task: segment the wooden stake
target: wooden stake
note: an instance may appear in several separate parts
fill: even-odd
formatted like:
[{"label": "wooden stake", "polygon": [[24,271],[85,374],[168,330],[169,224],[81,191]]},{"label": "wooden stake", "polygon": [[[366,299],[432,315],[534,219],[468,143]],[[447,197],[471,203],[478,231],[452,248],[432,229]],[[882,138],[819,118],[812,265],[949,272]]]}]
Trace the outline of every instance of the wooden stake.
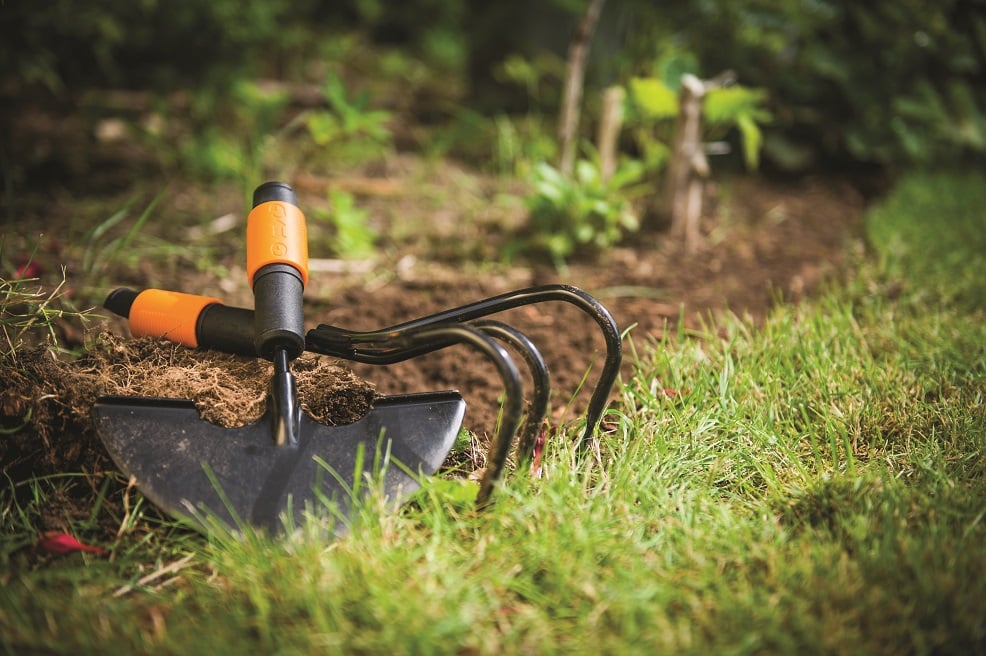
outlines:
[{"label": "wooden stake", "polygon": [[707,89],[706,84],[693,75],[685,74],[682,78],[682,85],[679,98],[679,113],[666,183],[666,197],[671,218],[671,235],[684,241],[687,251],[694,253],[700,242],[699,224],[702,208],[702,191],[704,180],[710,173],[701,138],[702,114],[702,101]]},{"label": "wooden stake", "polygon": [[567,73],[563,93],[563,100],[559,122],[559,140],[561,155],[558,169],[563,175],[570,176],[574,169],[577,135],[584,81],[585,65],[589,44],[605,0],[591,0],[585,15],[580,22],[569,47],[567,63]]},{"label": "wooden stake", "polygon": [[619,86],[611,86],[604,91],[603,96],[602,109],[597,137],[597,144],[600,160],[600,173],[603,181],[607,181],[615,171],[616,167],[619,135],[622,127],[623,115],[624,89]]}]

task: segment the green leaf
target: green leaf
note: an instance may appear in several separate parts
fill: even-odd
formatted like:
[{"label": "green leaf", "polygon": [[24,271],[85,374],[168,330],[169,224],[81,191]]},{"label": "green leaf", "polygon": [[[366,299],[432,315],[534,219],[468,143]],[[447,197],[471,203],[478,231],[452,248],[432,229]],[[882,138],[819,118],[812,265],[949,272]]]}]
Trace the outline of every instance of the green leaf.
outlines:
[{"label": "green leaf", "polygon": [[335,116],[328,112],[323,111],[313,113],[308,116],[305,122],[306,127],[313,141],[320,146],[324,146],[336,139],[341,133],[340,125]]},{"label": "green leaf", "polygon": [[470,508],[474,506],[479,488],[477,484],[471,481],[460,479],[449,479],[433,477],[429,479],[428,486],[440,501],[456,508]]},{"label": "green leaf", "polygon": [[325,97],[332,109],[338,112],[342,113],[350,104],[347,99],[345,86],[339,76],[335,74],[331,74],[326,77],[322,90]]},{"label": "green leaf", "polygon": [[502,77],[509,81],[522,85],[529,86],[537,83],[539,75],[537,71],[530,61],[516,54],[508,57],[501,65],[498,71]]},{"label": "green leaf", "polygon": [[673,49],[660,57],[654,66],[655,76],[676,94],[680,89],[681,79],[686,72],[700,77],[700,69],[697,57],[692,53]]},{"label": "green leaf", "polygon": [[765,122],[770,119],[770,114],[763,108],[767,95],[765,90],[745,87],[741,85],[735,85],[730,87],[713,89],[705,97],[703,103],[704,118],[710,125],[721,124],[736,124],[741,116],[747,116],[761,122]]},{"label": "green leaf", "polygon": [[655,120],[673,118],[678,114],[678,101],[677,94],[663,82],[655,78],[638,78],[631,78],[629,83],[631,100],[633,104],[645,118]]},{"label": "green leaf", "polygon": [[598,182],[600,178],[598,168],[591,162],[587,160],[579,160],[576,164],[575,170],[576,176],[576,180],[583,185],[589,185]]},{"label": "green leaf", "polygon": [[621,162],[607,183],[610,189],[617,190],[627,186],[637,181],[643,177],[645,170],[644,164],[637,160],[629,159]]},{"label": "green leaf", "polygon": [[336,230],[334,249],[340,256],[348,258],[365,258],[374,254],[377,234],[367,221],[368,215],[367,211],[357,207],[354,196],[347,192],[335,189],[330,189],[328,197],[332,206],[330,217]]},{"label": "green leaf", "polygon": [[748,115],[741,115],[736,122],[737,126],[741,133],[742,139],[745,165],[750,169],[754,170],[758,168],[760,151],[762,146],[762,132],[752,118]]}]

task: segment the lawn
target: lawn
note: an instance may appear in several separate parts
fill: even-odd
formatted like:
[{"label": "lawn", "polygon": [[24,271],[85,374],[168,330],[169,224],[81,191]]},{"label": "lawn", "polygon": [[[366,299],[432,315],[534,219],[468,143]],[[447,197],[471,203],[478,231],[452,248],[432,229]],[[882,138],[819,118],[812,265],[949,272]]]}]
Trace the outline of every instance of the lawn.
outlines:
[{"label": "lawn", "polygon": [[354,515],[348,536],[333,542],[315,520],[280,541],[256,535],[203,537],[163,518],[134,490],[125,491],[125,505],[103,503],[100,489],[94,490],[91,514],[70,527],[80,539],[110,521],[120,528],[107,554],[44,555],[36,551],[36,519],[60,488],[82,475],[75,472],[5,486],[0,497],[0,645],[9,653],[467,653],[871,653],[977,653],[986,650],[986,278],[986,201],[979,178],[957,174],[915,174],[905,178],[866,214],[867,247],[844,280],[806,301],[777,307],[761,322],[724,314],[700,328],[672,327],[661,340],[635,340],[631,330],[625,348],[634,370],[625,376],[595,453],[581,458],[572,446],[578,425],[548,442],[542,479],[513,474],[503,483],[493,506],[477,514],[468,502],[472,483],[440,478],[426,480],[416,498],[397,515],[372,498]]}]

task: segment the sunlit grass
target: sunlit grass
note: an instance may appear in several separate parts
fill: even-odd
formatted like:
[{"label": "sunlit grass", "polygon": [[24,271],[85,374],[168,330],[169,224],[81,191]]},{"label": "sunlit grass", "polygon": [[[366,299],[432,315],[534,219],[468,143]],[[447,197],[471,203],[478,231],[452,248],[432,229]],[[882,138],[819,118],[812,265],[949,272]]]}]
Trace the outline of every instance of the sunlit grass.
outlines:
[{"label": "sunlit grass", "polygon": [[[80,554],[40,560],[30,555],[35,514],[55,483],[39,481],[28,505],[1,499],[4,547],[0,552],[0,644],[10,651],[188,653],[839,653],[977,653],[986,647],[986,320],[982,307],[909,282],[901,294],[888,292],[934,248],[915,249],[892,267],[883,253],[888,241],[874,237],[875,263],[865,264],[848,285],[802,306],[778,308],[761,326],[730,317],[698,334],[682,330],[659,343],[635,343],[628,350],[636,368],[608,418],[598,457],[580,459],[563,435],[547,446],[544,478],[508,477],[490,510],[476,514],[451,488],[429,479],[411,503],[395,515],[373,496],[356,511],[349,534],[333,542],[314,520],[287,538],[200,536],[162,520],[131,489],[127,514],[113,503],[68,523],[81,532],[111,511],[122,528],[108,558]],[[896,222],[870,234],[903,235],[928,211],[919,201],[903,206],[892,196],[869,220]],[[960,280],[978,252],[933,264]]]}]

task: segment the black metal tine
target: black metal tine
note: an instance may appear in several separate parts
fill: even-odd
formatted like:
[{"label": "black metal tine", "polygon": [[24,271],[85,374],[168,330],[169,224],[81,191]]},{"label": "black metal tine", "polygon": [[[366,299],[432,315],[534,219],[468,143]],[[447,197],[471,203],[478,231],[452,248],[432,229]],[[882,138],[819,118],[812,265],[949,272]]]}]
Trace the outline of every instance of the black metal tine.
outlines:
[{"label": "black metal tine", "polygon": [[533,452],[537,436],[542,427],[548,412],[550,397],[550,377],[547,365],[538,349],[529,337],[515,328],[499,321],[487,319],[473,322],[466,325],[472,325],[495,337],[508,343],[521,354],[529,368],[533,384],[530,407],[518,441],[518,468],[524,466],[533,459]]},{"label": "black metal tine", "polygon": [[[378,332],[398,332],[433,325],[451,323],[464,323],[493,314],[529,304],[551,301],[569,302],[591,316],[601,328],[606,346],[607,354],[596,386],[592,393],[586,412],[586,428],[578,443],[580,451],[586,451],[591,445],[593,436],[608,402],[609,395],[619,375],[622,358],[622,347],[619,329],[610,312],[594,297],[574,286],[555,284],[517,290],[396,325]],[[329,325],[323,324],[307,333],[308,350],[352,360],[352,344],[349,337],[358,334]],[[421,344],[418,351],[406,351],[395,362],[441,348],[442,344]]]},{"label": "black metal tine", "polygon": [[[547,366],[535,344],[524,334],[511,326],[495,320],[483,320],[468,324],[449,323],[444,325],[472,325],[486,333],[507,342],[521,354],[528,366],[532,377],[533,389],[529,412],[518,442],[519,465],[528,462],[533,456],[534,443],[547,415],[550,396],[550,379]],[[412,347],[404,339],[397,348],[393,345],[393,339],[374,340],[370,348],[360,335],[365,334],[333,330],[336,339],[331,349],[319,341],[319,352],[365,363],[378,364],[391,364],[409,359],[452,345],[452,343],[441,341],[428,341]],[[325,338],[330,334],[324,325],[318,337]]]},{"label": "black metal tine", "polygon": [[348,346],[338,351],[318,352],[368,364],[394,364],[446,346],[463,343],[472,346],[483,353],[495,364],[504,384],[504,408],[500,425],[489,447],[486,471],[481,481],[476,503],[478,508],[487,507],[496,484],[502,476],[513,439],[519,427],[523,410],[523,391],[519,372],[508,352],[481,328],[466,324],[444,323],[384,331],[354,332],[339,331],[338,335],[344,334],[345,338],[339,337],[334,343],[338,345],[346,340]]}]

